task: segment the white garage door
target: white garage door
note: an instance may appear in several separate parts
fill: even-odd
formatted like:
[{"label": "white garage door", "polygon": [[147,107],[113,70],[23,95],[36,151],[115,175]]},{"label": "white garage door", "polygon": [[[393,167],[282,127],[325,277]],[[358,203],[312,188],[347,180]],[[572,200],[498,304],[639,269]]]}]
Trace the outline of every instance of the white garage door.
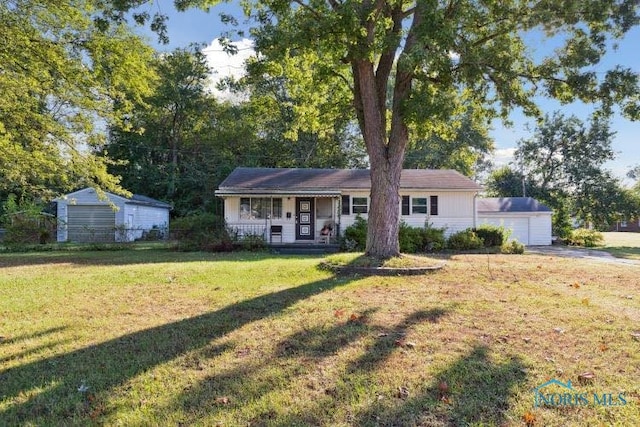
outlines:
[{"label": "white garage door", "polygon": [[493,217],[479,217],[480,223],[484,223],[498,226],[502,226],[507,229],[511,229],[512,231],[510,238],[511,240],[515,239],[519,242],[525,245],[529,245],[529,218],[515,217],[517,218]]},{"label": "white garage door", "polygon": [[111,242],[115,240],[115,214],[110,206],[98,205],[70,205],[68,208],[67,225],[68,231],[68,240],[71,242]]}]

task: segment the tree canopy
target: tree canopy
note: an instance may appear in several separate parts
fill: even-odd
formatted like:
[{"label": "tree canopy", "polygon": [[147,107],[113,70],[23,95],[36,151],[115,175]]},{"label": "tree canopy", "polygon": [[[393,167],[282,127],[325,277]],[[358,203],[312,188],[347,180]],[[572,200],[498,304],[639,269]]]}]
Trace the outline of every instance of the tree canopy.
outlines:
[{"label": "tree canopy", "polygon": [[197,45],[186,49],[178,49],[156,57],[152,66],[158,76],[150,94],[141,100],[123,122],[110,127],[109,140],[103,151],[118,162],[108,168],[111,173],[122,177],[122,186],[133,192],[137,192],[172,203],[176,215],[181,216],[201,211],[221,211],[213,192],[220,182],[237,166],[278,167],[347,167],[360,164],[362,155],[359,142],[350,131],[348,118],[332,121],[324,129],[301,131],[294,138],[286,136],[291,132],[293,111],[302,101],[286,91],[280,79],[246,79],[242,84],[243,96],[232,103],[216,99],[210,88],[210,71],[205,57]]},{"label": "tree canopy", "polygon": [[98,0],[44,1],[26,0],[10,0],[0,2],[0,90],[2,97],[0,113],[0,193],[28,194],[32,197],[47,196],[83,185],[98,186],[115,191],[121,191],[117,178],[107,173],[108,159],[95,153],[105,139],[104,125],[129,112],[133,102],[149,91],[149,82],[154,79],[147,66],[153,51],[130,31],[121,18],[118,2],[105,2]]},{"label": "tree canopy", "polygon": [[[427,136],[447,128],[451,118],[472,107],[477,121],[506,116],[515,107],[530,115],[540,115],[535,102],[535,96],[550,96],[566,103],[571,101],[598,102],[601,113],[608,114],[617,103],[626,115],[637,119],[640,112],[638,104],[638,76],[632,70],[617,67],[600,75],[593,70],[608,48],[610,40],[620,37],[638,22],[638,6],[635,0],[491,1],[452,0],[410,2],[394,0],[379,1],[363,0],[354,1],[256,0],[244,4],[256,25],[252,32],[264,73],[277,75],[280,64],[293,61],[305,71],[300,79],[290,83],[301,93],[308,94],[308,104],[296,111],[301,127],[316,124],[323,105],[336,102],[335,95],[346,93],[353,107],[369,156],[372,186],[368,228],[367,253],[385,258],[398,254],[399,185],[400,175],[411,133],[417,137]],[[543,59],[535,55],[525,42],[532,32],[560,41],[563,45]],[[214,3],[207,0],[189,0],[189,6],[209,7]],[[319,90],[324,87],[345,88],[328,92]]]}]

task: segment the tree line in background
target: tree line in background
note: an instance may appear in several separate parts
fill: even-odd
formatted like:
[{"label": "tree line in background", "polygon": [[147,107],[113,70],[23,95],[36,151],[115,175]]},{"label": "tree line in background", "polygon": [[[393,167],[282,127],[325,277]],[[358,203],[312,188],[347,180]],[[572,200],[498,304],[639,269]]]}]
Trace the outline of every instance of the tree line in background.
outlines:
[{"label": "tree line in background", "polygon": [[[453,168],[478,181],[489,174],[486,186],[491,195],[536,197],[556,210],[555,230],[561,236],[572,217],[603,228],[620,218],[638,216],[640,185],[626,190],[603,165],[614,156],[607,119],[614,104],[621,104],[630,118],[638,114],[629,98],[637,86],[637,75],[620,68],[606,74],[603,91],[582,67],[596,62],[604,52],[604,34],[623,35],[637,20],[635,8],[609,1],[574,21],[552,7],[526,12],[526,20],[519,23],[520,6],[477,10],[439,6],[412,8],[400,2],[382,2],[376,18],[366,13],[368,3],[348,8],[296,9],[284,2],[274,10],[266,2],[253,11],[254,37],[263,57],[250,59],[244,79],[224,82],[232,97],[220,100],[210,89],[210,70],[198,45],[159,55],[134,34],[128,19],[151,26],[163,39],[166,29],[163,15],[134,12],[140,1],[73,0],[65,3],[12,0],[0,4],[0,87],[4,96],[0,109],[0,201],[11,199],[13,210],[89,185],[117,193],[136,192],[173,204],[175,216],[183,217],[203,212],[222,213],[214,192],[218,185],[236,166],[289,167],[367,167],[380,147],[363,137],[367,113],[361,92],[372,56],[386,69],[370,83],[377,88],[382,133],[371,138],[385,144],[388,155],[398,143],[385,129],[388,118],[401,134],[400,152],[392,157],[406,168]],[[587,126],[575,117],[546,116],[531,138],[520,142],[513,165],[493,171],[489,159],[495,144],[488,135],[490,118],[503,116],[516,105],[535,115],[537,110],[526,87],[528,81],[543,82],[550,96],[566,100],[602,101],[601,115],[595,116]],[[568,31],[567,50],[560,56],[537,66],[521,51],[521,38],[513,36],[513,28],[544,26],[550,20]],[[401,60],[403,69],[392,72],[394,53],[406,40],[400,27],[406,18],[417,13],[420,20],[415,29],[411,49]],[[496,15],[505,18],[478,28],[470,23]],[[334,29],[327,40],[313,36],[328,25]],[[415,83],[413,89],[397,84],[398,74]],[[330,44],[331,37],[354,41],[346,45]],[[595,25],[585,34],[580,19]],[[370,28],[369,40],[354,29]],[[182,7],[207,3],[199,1],[181,2]],[[584,3],[568,3],[571,7],[589,9]],[[423,23],[426,15],[433,19],[432,28]],[[513,58],[504,58],[503,51],[513,51]],[[639,167],[629,177],[640,178]],[[488,63],[478,65],[480,53]],[[392,114],[404,122],[394,125]],[[380,245],[381,253],[394,248]],[[559,72],[567,81],[554,78]]]}]

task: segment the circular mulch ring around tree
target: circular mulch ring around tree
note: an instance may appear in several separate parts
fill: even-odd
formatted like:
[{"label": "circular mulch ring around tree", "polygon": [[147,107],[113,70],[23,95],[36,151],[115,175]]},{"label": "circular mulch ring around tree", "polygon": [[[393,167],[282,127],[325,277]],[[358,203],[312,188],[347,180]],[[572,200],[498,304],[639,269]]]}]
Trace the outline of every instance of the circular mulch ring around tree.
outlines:
[{"label": "circular mulch ring around tree", "polygon": [[375,276],[407,276],[422,275],[440,270],[445,267],[446,263],[444,262],[435,265],[419,267],[371,267],[361,266],[339,265],[333,264],[326,262],[321,262],[320,267],[334,272],[337,274],[352,275]]}]

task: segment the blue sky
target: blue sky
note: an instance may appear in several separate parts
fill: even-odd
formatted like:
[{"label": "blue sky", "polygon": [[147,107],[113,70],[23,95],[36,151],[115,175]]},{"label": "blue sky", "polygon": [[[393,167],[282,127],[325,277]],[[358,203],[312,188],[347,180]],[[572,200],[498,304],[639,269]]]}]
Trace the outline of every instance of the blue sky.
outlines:
[{"label": "blue sky", "polygon": [[[160,50],[171,50],[177,47],[184,47],[194,42],[207,44],[210,63],[218,71],[218,75],[241,72],[242,58],[251,52],[244,50],[236,58],[230,58],[221,52],[215,41],[223,33],[231,28],[220,23],[219,13],[226,13],[237,17],[241,23],[243,19],[237,0],[214,7],[208,13],[200,10],[191,10],[180,13],[174,10],[172,0],[157,1],[150,8],[151,13],[159,10],[169,16],[168,27],[170,44],[162,46],[153,43]],[[623,177],[629,168],[640,163],[640,122],[632,122],[617,115],[612,121],[611,126],[616,133],[613,144],[614,150],[618,153],[617,159],[607,165],[617,176]],[[497,163],[508,161],[519,139],[530,137],[531,133],[526,127],[527,123],[533,128],[534,122],[516,111],[510,116],[514,124],[508,129],[499,122],[495,122],[492,134],[497,147],[496,158]],[[640,28],[635,28],[620,42],[617,50],[609,53],[595,71],[603,72],[617,64],[631,68],[640,73],[640,57],[638,46],[640,42]],[[567,116],[573,114],[586,122],[591,107],[581,104],[562,105],[552,100],[542,100],[539,104],[543,111],[550,113],[557,109]],[[553,48],[552,42],[544,42],[540,40],[532,40],[535,50],[543,54]],[[155,42],[156,38],[150,34],[151,41]]]}]

